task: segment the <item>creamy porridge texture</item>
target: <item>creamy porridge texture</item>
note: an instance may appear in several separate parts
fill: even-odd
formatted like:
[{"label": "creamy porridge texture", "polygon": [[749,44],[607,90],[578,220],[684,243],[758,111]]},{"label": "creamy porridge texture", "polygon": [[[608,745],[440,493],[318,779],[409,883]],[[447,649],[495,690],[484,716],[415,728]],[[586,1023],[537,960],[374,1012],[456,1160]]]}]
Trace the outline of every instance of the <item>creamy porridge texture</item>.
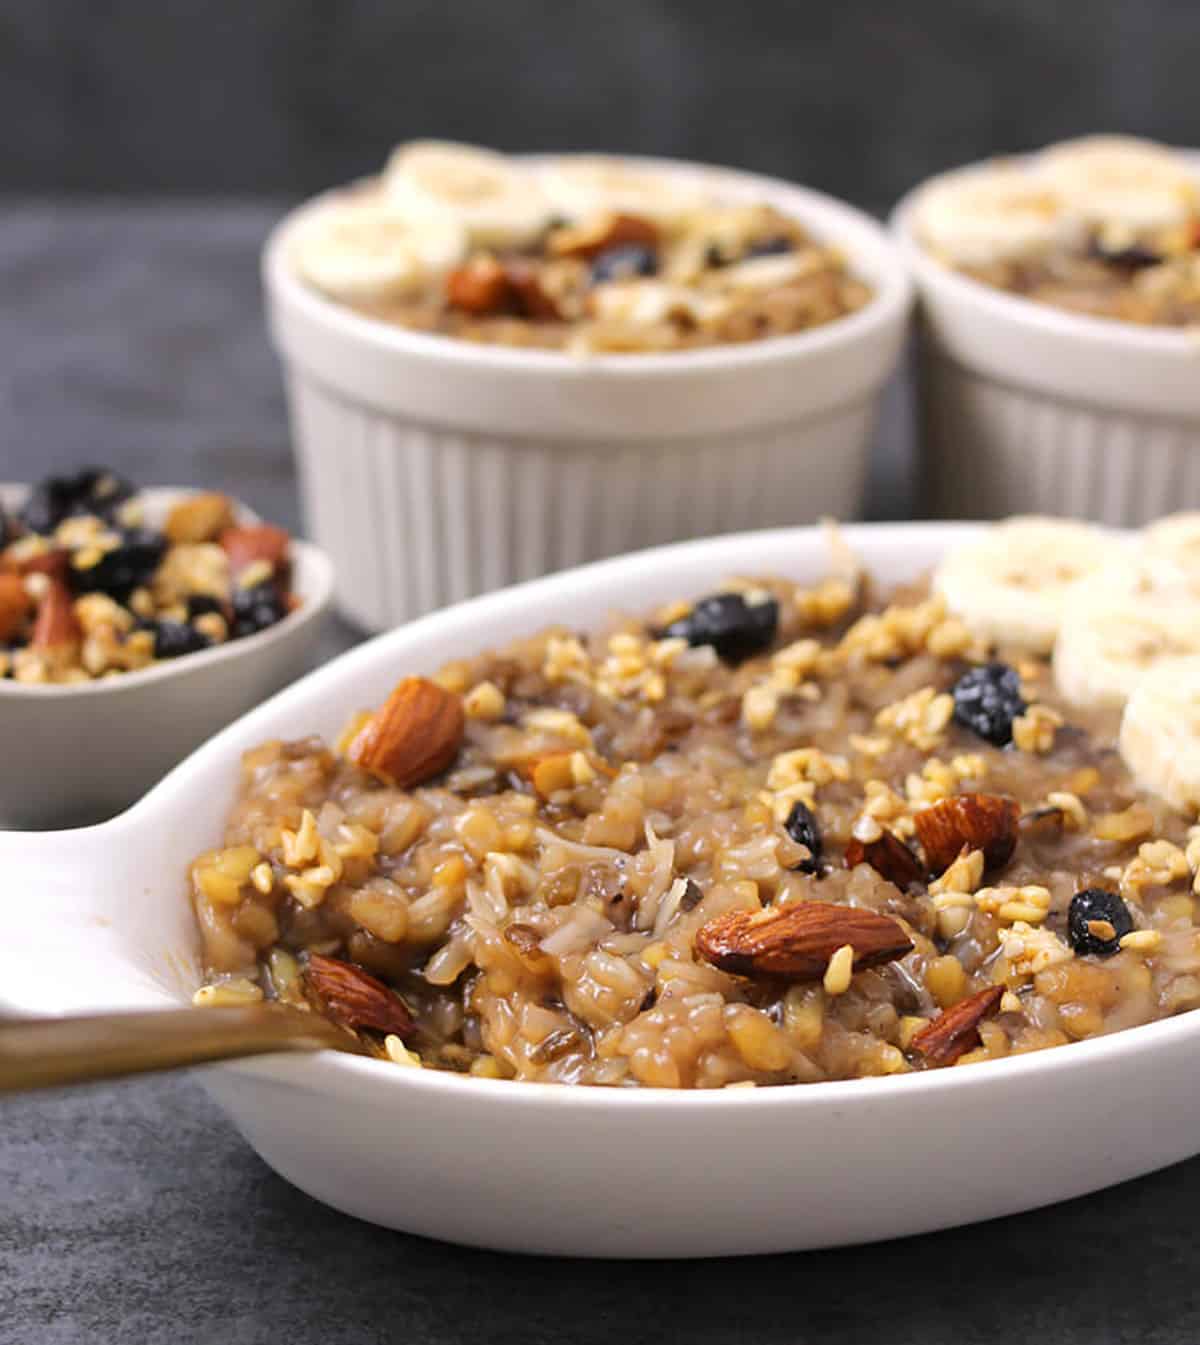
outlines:
[{"label": "creamy porridge texture", "polygon": [[579,352],[651,352],[748,341],[810,329],[853,312],[870,300],[870,287],[852,274],[835,240],[814,240],[797,221],[764,202],[727,199],[702,182],[605,156],[567,156],[535,165],[471,146],[416,141],[397,148],[380,177],[335,193],[294,238],[293,261],[298,273],[325,296],[387,323],[471,341]]},{"label": "creamy porridge texture", "polygon": [[915,231],[928,250],[948,265],[992,286],[1076,313],[1137,323],[1177,327],[1200,324],[1200,173],[1191,161],[1166,147],[1129,137],[1095,136],[1051,146],[1028,159],[955,174],[923,191],[914,216]]},{"label": "creamy porridge texture", "polygon": [[[1179,635],[1200,611],[1200,519],[1185,515],[1129,540],[1061,520],[1012,519],[950,555],[929,580],[903,588],[861,572],[835,537],[830,574],[815,585],[755,575],[590,633],[558,628],[446,666],[433,678],[402,676],[384,706],[353,713],[337,743],[301,735],[248,751],[221,847],[195,860],[189,878],[210,972],[199,1003],[276,999],[329,1015],[392,1061],[498,1078],[581,1084],[699,1088],[812,1082],[947,1067],[1057,1046],[1200,1006],[1200,930],[1196,918],[1200,768],[1188,743],[1200,729],[1200,646]],[[1138,638],[1116,639],[1108,619],[1138,613]]]}]

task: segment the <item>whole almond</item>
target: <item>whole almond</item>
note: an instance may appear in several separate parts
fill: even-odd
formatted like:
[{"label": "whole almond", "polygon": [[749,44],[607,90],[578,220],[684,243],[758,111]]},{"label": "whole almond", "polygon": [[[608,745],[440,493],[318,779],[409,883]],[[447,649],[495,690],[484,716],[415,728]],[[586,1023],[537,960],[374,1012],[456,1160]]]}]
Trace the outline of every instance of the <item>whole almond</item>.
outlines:
[{"label": "whole almond", "polygon": [[348,756],[358,766],[388,783],[404,788],[409,788],[444,771],[456,757],[464,733],[465,717],[461,697],[422,677],[405,677],[394,689],[385,704],[369,718],[350,744]]},{"label": "whole almond", "polygon": [[482,256],[471,260],[450,272],[446,280],[445,294],[447,302],[453,307],[480,316],[497,314],[504,310],[512,297],[509,277],[503,265],[493,257]]},{"label": "whole almond", "polygon": [[47,651],[62,648],[80,640],[82,632],[74,610],[74,601],[70,591],[61,579],[51,578],[44,594],[39,602],[30,646],[36,650]]},{"label": "whole almond", "polygon": [[0,573],[0,641],[9,641],[17,634],[32,606],[31,600],[26,590],[24,582],[20,575],[12,573]]},{"label": "whole almond", "polygon": [[185,497],[172,506],[165,521],[164,533],[171,542],[177,544],[203,543],[214,541],[235,525],[233,505],[229,497],[217,492],[204,492]]},{"label": "whole almond", "polygon": [[786,978],[796,980],[819,980],[824,975],[831,955],[847,943],[853,950],[853,968],[857,970],[889,962],[907,954],[914,945],[897,921],[869,910],[821,902],[801,900],[756,911],[735,910],[713,918],[696,931],[695,948],[704,959],[723,970],[747,977]]},{"label": "whole almond", "polygon": [[526,262],[514,261],[506,266],[506,275],[512,296],[524,316],[534,321],[554,321],[562,319],[557,303],[543,288],[535,269]]},{"label": "whole almond", "polygon": [[997,868],[1007,862],[1016,846],[1020,817],[1019,806],[1015,800],[1006,796],[974,793],[949,797],[917,812],[914,817],[917,833],[924,851],[929,872],[936,876],[949,867],[964,849],[982,851],[987,869]]},{"label": "whole almond", "polygon": [[928,1065],[941,1066],[952,1064],[962,1055],[980,1044],[979,1023],[996,1013],[1005,991],[1004,985],[990,987],[953,1005],[933,1020],[912,1039],[910,1049]]},{"label": "whole almond", "polygon": [[408,1038],[415,1033],[415,1022],[403,1000],[378,979],[356,965],[342,960],[314,953],[309,955],[305,974],[307,986],[333,1019],[354,1030],[367,1029]]},{"label": "whole almond", "polygon": [[26,558],[17,563],[15,568],[20,575],[42,574],[65,581],[69,570],[70,552],[63,548],[56,548]]},{"label": "whole almond", "polygon": [[865,842],[853,837],[846,848],[844,859],[846,868],[851,869],[862,863],[868,864],[885,879],[904,891],[911,883],[921,881],[925,875],[920,861],[910,848],[896,835],[885,828],[880,828],[881,834],[878,838]]},{"label": "whole almond", "polygon": [[266,523],[227,528],[220,535],[220,544],[229,558],[230,570],[235,577],[257,561],[264,561],[269,564],[274,575],[281,575],[286,565],[290,543],[290,535],[285,529]]}]

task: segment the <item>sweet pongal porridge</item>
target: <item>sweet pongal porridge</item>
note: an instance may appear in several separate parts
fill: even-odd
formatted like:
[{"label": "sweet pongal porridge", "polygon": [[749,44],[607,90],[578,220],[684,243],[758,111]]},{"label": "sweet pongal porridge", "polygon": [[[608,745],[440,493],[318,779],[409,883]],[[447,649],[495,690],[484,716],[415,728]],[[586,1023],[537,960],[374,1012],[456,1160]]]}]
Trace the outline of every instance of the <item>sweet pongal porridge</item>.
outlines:
[{"label": "sweet pongal porridge", "polygon": [[586,352],[652,352],[743,342],[814,328],[855,311],[870,300],[871,288],[853,273],[837,245],[812,238],[799,222],[765,202],[729,198],[694,179],[603,156],[562,156],[535,164],[471,146],[424,141],[399,146],[379,177],[337,191],[296,231],[290,254],[297,275],[318,292],[371,318],[398,326],[474,342]]},{"label": "sweet pongal porridge", "polygon": [[[558,628],[444,667],[433,679],[404,676],[382,708],[353,714],[337,743],[306,736],[249,750],[221,847],[198,857],[189,874],[209,975],[196,1000],[211,1005],[273,999],[328,1015],[391,1061],[511,1080],[682,1088],[811,1082],[943,1067],[1058,1046],[1200,1006],[1200,830],[1192,827],[1200,777],[1187,734],[1200,731],[1200,520],[1182,516],[1129,541],[1061,520],[1011,520],[950,555],[927,582],[884,590],[835,541],[831,574],[813,586],[771,577],[734,578],[716,592],[588,633]],[[1143,625],[1114,641],[1110,621],[1137,612]]]},{"label": "sweet pongal porridge", "polygon": [[998,163],[950,175],[923,190],[914,210],[914,230],[928,250],[948,265],[988,285],[1075,313],[1148,325],[1179,327],[1200,325],[1200,172],[1186,156],[1152,142],[1121,136],[1092,136],[1051,146],[1024,160]]}]

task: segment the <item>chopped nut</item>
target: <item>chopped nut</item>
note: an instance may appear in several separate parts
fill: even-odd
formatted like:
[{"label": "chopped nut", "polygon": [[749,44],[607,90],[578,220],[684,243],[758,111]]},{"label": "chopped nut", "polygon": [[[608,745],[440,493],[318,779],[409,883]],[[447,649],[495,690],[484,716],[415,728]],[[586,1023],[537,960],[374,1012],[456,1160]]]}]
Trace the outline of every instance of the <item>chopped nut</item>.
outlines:
[{"label": "chopped nut", "polygon": [[844,994],[850,988],[854,962],[854,947],[850,944],[842,944],[831,956],[827,965],[823,980],[823,987],[826,993],[832,996]]},{"label": "chopped nut", "polygon": [[464,711],[468,718],[491,722],[500,719],[504,714],[506,703],[504,695],[496,685],[488,680],[477,684],[464,698],[463,704]]},{"label": "chopped nut", "polygon": [[1048,707],[1038,704],[1030,704],[1024,713],[1013,720],[1012,729],[1013,742],[1018,749],[1029,753],[1044,754],[1049,752],[1053,747],[1057,730],[1064,722],[1061,715]]},{"label": "chopped nut", "polygon": [[187,496],[177,502],[169,511],[164,526],[165,535],[173,543],[195,543],[216,541],[223,532],[235,525],[233,505],[228,496],[215,492],[203,492]]},{"label": "chopped nut", "polygon": [[1154,952],[1161,946],[1163,939],[1162,933],[1158,930],[1144,929],[1134,931],[1122,937],[1120,941],[1120,949],[1147,952]]},{"label": "chopped nut", "polygon": [[592,259],[600,253],[614,247],[635,244],[654,247],[658,240],[658,230],[651,221],[638,216],[614,212],[600,214],[578,225],[560,228],[552,232],[548,241],[549,252],[556,256],[568,256]]}]

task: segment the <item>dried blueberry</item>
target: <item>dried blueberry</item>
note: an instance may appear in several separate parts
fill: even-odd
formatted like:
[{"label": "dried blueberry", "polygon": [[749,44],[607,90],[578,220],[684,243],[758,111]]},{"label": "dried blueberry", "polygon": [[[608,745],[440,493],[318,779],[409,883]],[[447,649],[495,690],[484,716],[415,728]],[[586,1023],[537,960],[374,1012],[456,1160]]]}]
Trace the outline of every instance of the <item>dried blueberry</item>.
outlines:
[{"label": "dried blueberry", "polygon": [[84,568],[71,567],[70,576],[72,585],[77,592],[101,592],[120,602],[126,601],[134,589],[149,582],[162,560],[168,545],[164,535],[147,529],[130,529],[125,532],[119,545],[105,552],[97,564]]},{"label": "dried blueberry", "polygon": [[[1133,920],[1125,903],[1117,893],[1097,888],[1090,888],[1073,895],[1068,912],[1068,937],[1073,950],[1080,955],[1110,956],[1118,951],[1120,939],[1134,929]],[[1113,935],[1109,938],[1104,924],[1112,928]]]},{"label": "dried blueberry", "polygon": [[46,478],[34,487],[20,512],[20,518],[32,531],[51,534],[64,519],[78,514],[95,514],[107,520],[112,518],[117,508],[134,494],[133,485],[108,469],[92,467],[83,469],[73,475]]},{"label": "dried blueberry", "polygon": [[594,259],[591,269],[591,282],[595,284],[632,279],[639,276],[654,276],[658,269],[658,261],[654,249],[645,246],[628,244],[610,248],[599,253]]},{"label": "dried blueberry", "polygon": [[1138,244],[1112,249],[1105,247],[1100,239],[1092,238],[1088,250],[1091,256],[1100,261],[1119,270],[1134,271],[1161,264],[1163,257]]},{"label": "dried blueberry", "polygon": [[155,657],[159,659],[170,659],[197,652],[208,647],[210,642],[204,635],[186,622],[162,620],[152,624],[155,636],[154,651]]},{"label": "dried blueberry", "polygon": [[790,238],[781,235],[764,239],[750,245],[743,256],[747,259],[788,254],[795,250],[794,242]]},{"label": "dried blueberry", "polygon": [[720,658],[731,663],[738,663],[766,649],[774,639],[778,623],[778,605],[774,598],[767,597],[757,602],[748,602],[743,594],[730,592],[711,595],[697,601],[688,615],[670,624],[661,634],[668,638],[683,638],[692,646],[711,645]]},{"label": "dried blueberry", "polygon": [[1021,695],[1020,680],[1015,670],[1001,662],[993,662],[970,670],[959,679],[952,689],[954,704],[954,720],[998,747],[1011,743],[1013,720],[1028,708]]},{"label": "dried blueberry", "polygon": [[211,613],[224,615],[224,606],[220,600],[207,594],[192,594],[187,597],[186,602],[187,613],[189,620],[193,620],[197,617]]},{"label": "dried blueberry", "polygon": [[270,581],[247,588],[235,587],[232,600],[233,620],[230,637],[239,638],[253,634],[278,622],[287,614],[287,605],[277,586]]},{"label": "dried blueberry", "polygon": [[810,874],[817,874],[821,868],[822,842],[817,821],[811,809],[801,801],[797,801],[793,805],[784,824],[786,832],[793,841],[806,847],[811,856],[792,867],[796,870]]}]

